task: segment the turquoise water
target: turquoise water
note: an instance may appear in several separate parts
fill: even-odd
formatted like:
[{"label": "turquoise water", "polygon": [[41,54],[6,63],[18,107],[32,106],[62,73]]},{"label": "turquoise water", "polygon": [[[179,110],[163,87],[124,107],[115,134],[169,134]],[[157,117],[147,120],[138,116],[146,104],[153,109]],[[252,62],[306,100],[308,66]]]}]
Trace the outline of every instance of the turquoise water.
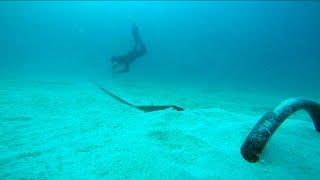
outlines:
[{"label": "turquoise water", "polygon": [[[248,85],[263,84],[267,81],[272,86],[287,84],[297,87],[305,84],[314,86],[318,85],[319,70],[319,7],[319,2],[1,2],[1,63],[10,64],[12,68],[34,71],[35,66],[39,66],[37,70],[44,71],[41,66],[51,64],[64,69],[69,73],[70,68],[75,71],[81,67],[89,65],[97,68],[101,71],[110,71],[109,58],[114,55],[120,55],[126,53],[131,47],[133,43],[130,30],[132,23],[136,23],[149,50],[149,54],[138,61],[131,70],[143,77],[157,76],[182,77],[207,80],[211,83],[251,83]],[[1,65],[2,69],[7,67]]]},{"label": "turquoise water", "polygon": [[[88,2],[84,1],[64,2],[44,1],[43,2],[0,2],[0,179],[7,179],[211,179],[244,178],[259,179],[288,177],[294,179],[316,179],[319,171],[319,135],[314,131],[310,118],[300,111],[281,127],[264,151],[261,162],[251,164],[242,159],[240,152],[241,144],[259,117],[286,98],[300,96],[320,102],[320,70],[320,3],[315,1],[302,2],[268,2],[217,2],[213,1],[197,2],[190,1],[168,2],[129,1],[111,2]],[[110,57],[125,54],[135,45],[131,36],[131,27],[133,23],[138,26],[142,39],[148,50],[146,55],[136,60],[130,67],[130,72],[112,76]],[[170,109],[149,113],[141,112],[122,103],[107,95],[94,86],[93,81],[97,82],[120,97],[135,105],[176,105],[187,109],[181,113]]]}]

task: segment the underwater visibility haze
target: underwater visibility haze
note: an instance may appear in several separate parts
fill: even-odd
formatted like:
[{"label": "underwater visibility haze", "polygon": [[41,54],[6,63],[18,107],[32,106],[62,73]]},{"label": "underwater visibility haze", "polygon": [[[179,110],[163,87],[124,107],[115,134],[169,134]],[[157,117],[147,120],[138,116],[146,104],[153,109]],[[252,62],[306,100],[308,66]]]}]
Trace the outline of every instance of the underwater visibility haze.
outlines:
[{"label": "underwater visibility haze", "polygon": [[120,1],[0,1],[0,179],[202,179],[271,179],[317,179],[319,173],[320,145],[320,105],[320,2],[315,1]]}]

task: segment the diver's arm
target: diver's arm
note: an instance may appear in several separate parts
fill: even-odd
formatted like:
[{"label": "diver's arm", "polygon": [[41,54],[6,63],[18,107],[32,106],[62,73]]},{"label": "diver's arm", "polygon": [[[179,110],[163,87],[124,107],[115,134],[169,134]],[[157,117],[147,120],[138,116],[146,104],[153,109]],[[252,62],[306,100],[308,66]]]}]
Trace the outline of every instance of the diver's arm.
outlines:
[{"label": "diver's arm", "polygon": [[116,73],[125,73],[129,72],[130,68],[130,67],[129,63],[124,63],[122,67],[123,68],[118,68],[112,72]]}]

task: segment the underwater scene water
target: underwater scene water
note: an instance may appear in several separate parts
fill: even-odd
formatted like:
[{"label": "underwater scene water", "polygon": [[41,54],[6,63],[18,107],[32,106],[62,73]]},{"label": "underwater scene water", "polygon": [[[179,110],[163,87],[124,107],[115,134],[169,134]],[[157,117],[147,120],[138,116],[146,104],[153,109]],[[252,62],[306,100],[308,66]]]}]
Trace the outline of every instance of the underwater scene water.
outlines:
[{"label": "underwater scene water", "polygon": [[320,90],[320,2],[313,1],[106,1],[0,1],[0,179],[244,179],[318,179],[320,170],[319,164],[320,154]]}]

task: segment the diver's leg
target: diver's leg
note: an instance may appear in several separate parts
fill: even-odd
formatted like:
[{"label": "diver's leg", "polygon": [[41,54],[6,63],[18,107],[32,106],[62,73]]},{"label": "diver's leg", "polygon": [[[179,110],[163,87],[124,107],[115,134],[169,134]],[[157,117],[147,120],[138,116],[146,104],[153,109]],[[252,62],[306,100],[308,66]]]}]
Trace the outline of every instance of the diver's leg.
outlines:
[{"label": "diver's leg", "polygon": [[141,41],[141,40],[138,28],[135,24],[132,24],[132,33],[133,39],[135,42],[136,43],[140,43]]}]

